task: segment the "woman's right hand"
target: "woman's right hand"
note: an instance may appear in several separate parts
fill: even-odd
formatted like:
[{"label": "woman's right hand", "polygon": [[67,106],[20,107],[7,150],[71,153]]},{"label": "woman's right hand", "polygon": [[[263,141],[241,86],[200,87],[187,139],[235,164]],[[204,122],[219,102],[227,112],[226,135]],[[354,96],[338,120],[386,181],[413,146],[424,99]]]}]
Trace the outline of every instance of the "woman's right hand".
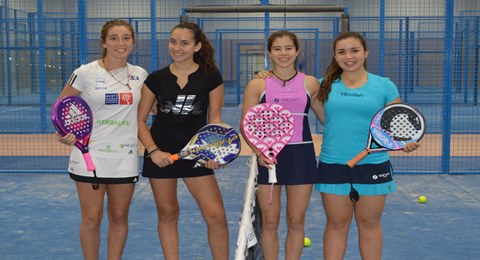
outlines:
[{"label": "woman's right hand", "polygon": [[263,70],[257,73],[255,78],[258,79],[265,79],[273,76],[274,75],[270,72],[272,71],[267,70]]},{"label": "woman's right hand", "polygon": [[162,168],[165,167],[174,163],[174,160],[171,158],[171,154],[167,152],[159,151],[157,151],[153,153],[150,157],[153,163],[155,163],[158,167]]},{"label": "woman's right hand", "polygon": [[70,146],[74,145],[74,144],[76,141],[76,136],[74,134],[70,133],[64,136],[62,136],[57,132],[54,134],[57,136],[57,140],[61,143]]},{"label": "woman's right hand", "polygon": [[260,166],[265,167],[269,169],[272,169],[271,165],[275,164],[274,163],[261,153],[258,155],[257,153],[257,161]]}]

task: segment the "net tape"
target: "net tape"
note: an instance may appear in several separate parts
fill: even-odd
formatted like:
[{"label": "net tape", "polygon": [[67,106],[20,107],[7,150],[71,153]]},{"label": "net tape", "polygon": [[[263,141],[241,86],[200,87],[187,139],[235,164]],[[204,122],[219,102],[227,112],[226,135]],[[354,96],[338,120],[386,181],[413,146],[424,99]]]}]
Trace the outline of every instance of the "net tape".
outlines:
[{"label": "net tape", "polygon": [[256,155],[252,153],[247,164],[249,167],[249,176],[245,190],[244,199],[244,204],[242,214],[240,218],[240,225],[237,242],[235,260],[257,260],[264,259],[260,244],[261,226],[262,216],[256,195],[258,170],[257,167],[257,159]]}]

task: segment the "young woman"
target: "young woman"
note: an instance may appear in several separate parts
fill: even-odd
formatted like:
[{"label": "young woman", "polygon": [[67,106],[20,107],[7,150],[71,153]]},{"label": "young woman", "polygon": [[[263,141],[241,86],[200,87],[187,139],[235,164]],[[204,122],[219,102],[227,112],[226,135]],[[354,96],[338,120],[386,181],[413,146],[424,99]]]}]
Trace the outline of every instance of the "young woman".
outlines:
[{"label": "young woman", "polygon": [[[254,146],[250,145],[258,158],[259,169],[257,194],[262,213],[263,225],[261,235],[261,241],[262,249],[265,259],[278,259],[279,244],[278,237],[278,228],[280,220],[281,198],[282,187],[285,187],[287,198],[287,212],[286,216],[288,228],[285,246],[285,259],[299,259],[302,253],[304,240],[304,221],[313,186],[319,180],[313,143],[308,121],[308,113],[311,103],[320,103],[315,97],[320,89],[318,80],[297,70],[295,64],[299,51],[299,45],[296,34],[284,30],[273,33],[269,38],[267,44],[267,50],[273,64],[272,77],[255,79],[249,82],[244,93],[243,109],[242,118],[250,108],[259,103],[278,103],[288,109],[294,114],[295,126],[294,136],[289,143],[279,154],[276,162],[271,161],[259,152]],[[276,163],[277,182],[272,191],[272,200],[269,204],[271,186],[268,182],[268,169]]]},{"label": "young woman", "polygon": [[[194,162],[186,160],[173,161],[170,156],[183,148],[199,129],[208,123],[217,123],[222,121],[221,112],[224,96],[223,80],[214,62],[214,50],[206,36],[196,24],[184,22],[175,26],[171,32],[168,49],[173,63],[162,69],[150,74],[145,81],[145,86],[142,91],[142,97],[139,107],[139,138],[146,148],[143,171],[142,175],[149,178],[155,199],[158,213],[158,233],[161,243],[165,259],[179,259],[179,247],[178,222],[180,210],[177,195],[177,185],[178,179],[182,179],[193,196],[199,207],[208,227],[208,239],[213,259],[228,259],[229,249],[229,238],[228,227],[221,193],[212,169],[218,168],[215,162],[209,161],[205,167],[196,167]],[[157,114],[150,130],[147,125],[146,121],[153,104],[157,104],[156,108]]]},{"label": "young woman", "polygon": [[[101,31],[101,45],[103,49],[103,53],[100,59],[82,66],[75,70],[59,96],[80,96],[88,103],[92,110],[94,121],[92,134],[89,149],[95,166],[100,186],[98,190],[92,189],[91,183],[95,182],[92,172],[87,171],[81,152],[73,147],[70,157],[68,170],[71,178],[75,181],[81,209],[80,239],[83,253],[85,259],[99,259],[100,229],[104,208],[104,198],[107,194],[107,213],[109,221],[108,234],[108,259],[120,259],[127,239],[129,206],[134,192],[135,183],[138,181],[139,169],[137,131],[137,109],[140,98],[143,82],[147,75],[146,71],[140,67],[131,65],[127,61],[135,42],[135,36],[133,28],[128,22],[121,20],[112,20],[105,23]],[[59,141],[68,145],[73,145],[76,137],[70,133],[63,137],[59,137]],[[111,122],[123,122],[118,124]]]},{"label": "young woman", "polygon": [[[381,259],[382,253],[382,239],[381,218],[387,195],[395,190],[388,153],[379,153],[371,154],[351,170],[346,163],[364,148],[368,135],[370,122],[375,113],[388,104],[400,102],[399,93],[393,82],[388,79],[373,74],[366,71],[366,61],[369,53],[364,38],[357,32],[346,32],[336,38],[333,44],[333,57],[325,76],[321,81],[321,87],[318,98],[322,103],[324,110],[324,129],[322,147],[318,167],[321,178],[320,183],[315,186],[316,190],[320,191],[327,219],[324,235],[324,259],[343,259],[346,250],[349,227],[354,217],[358,227],[360,253],[363,259]],[[350,170],[354,187],[360,193],[360,201],[352,202],[349,197],[350,187]],[[403,151],[410,152],[418,148],[420,143],[410,143]],[[377,173],[386,173],[384,178],[371,178]]]}]

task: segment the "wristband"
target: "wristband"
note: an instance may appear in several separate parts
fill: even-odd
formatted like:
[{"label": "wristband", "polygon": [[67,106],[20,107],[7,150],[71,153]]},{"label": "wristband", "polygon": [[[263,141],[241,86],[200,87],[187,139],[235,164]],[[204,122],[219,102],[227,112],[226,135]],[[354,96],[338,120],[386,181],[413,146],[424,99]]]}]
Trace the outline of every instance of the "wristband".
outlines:
[{"label": "wristband", "polygon": [[160,148],[157,147],[157,148],[153,150],[146,155],[147,158],[151,157],[152,154],[158,151],[160,151]]}]

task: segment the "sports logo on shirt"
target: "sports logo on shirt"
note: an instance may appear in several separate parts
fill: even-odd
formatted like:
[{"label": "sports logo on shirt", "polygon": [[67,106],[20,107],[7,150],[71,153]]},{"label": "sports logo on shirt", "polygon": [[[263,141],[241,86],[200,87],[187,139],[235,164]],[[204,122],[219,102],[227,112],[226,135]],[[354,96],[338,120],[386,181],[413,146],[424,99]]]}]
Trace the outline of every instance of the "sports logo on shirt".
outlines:
[{"label": "sports logo on shirt", "polygon": [[198,102],[194,103],[196,96],[197,95],[178,95],[175,103],[174,105],[172,101],[167,101],[165,105],[160,108],[161,113],[162,112],[167,113],[171,112],[176,115],[186,115],[191,114],[196,115],[201,113],[201,109],[200,111],[201,106],[200,102]]},{"label": "sports logo on shirt", "polygon": [[105,105],[131,105],[133,102],[133,97],[132,93],[106,93],[105,96]]}]

